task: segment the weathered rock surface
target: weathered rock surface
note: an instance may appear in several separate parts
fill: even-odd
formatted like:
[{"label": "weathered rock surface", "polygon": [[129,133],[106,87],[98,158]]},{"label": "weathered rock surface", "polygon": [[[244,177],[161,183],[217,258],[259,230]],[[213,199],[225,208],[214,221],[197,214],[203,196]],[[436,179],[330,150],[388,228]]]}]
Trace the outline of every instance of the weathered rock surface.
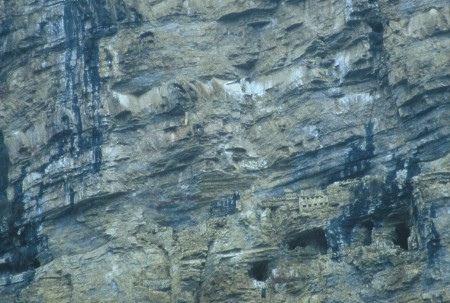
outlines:
[{"label": "weathered rock surface", "polygon": [[152,0],[0,1],[0,302],[450,302],[450,155],[450,75],[449,2],[442,0],[271,0]]}]

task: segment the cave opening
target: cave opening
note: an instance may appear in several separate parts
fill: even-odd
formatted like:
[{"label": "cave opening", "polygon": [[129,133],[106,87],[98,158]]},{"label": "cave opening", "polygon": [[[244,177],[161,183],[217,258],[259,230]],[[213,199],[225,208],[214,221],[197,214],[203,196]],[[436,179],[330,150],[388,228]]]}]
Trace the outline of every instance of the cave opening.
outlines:
[{"label": "cave opening", "polygon": [[382,33],[384,29],[383,25],[382,23],[378,21],[373,21],[375,22],[370,22],[369,25],[374,32],[378,33]]},{"label": "cave opening", "polygon": [[405,224],[404,223],[395,227],[395,235],[394,244],[400,246],[402,249],[407,250],[408,250],[408,239],[410,235],[411,232],[409,227]]},{"label": "cave opening", "polygon": [[263,282],[267,280],[269,276],[269,261],[265,260],[266,261],[260,261],[252,264],[252,265],[249,271],[249,276],[254,279],[258,281],[262,281]]},{"label": "cave opening", "polygon": [[287,246],[289,250],[294,250],[299,247],[301,250],[315,254],[326,254],[327,250],[328,250],[328,246],[324,230],[321,228],[312,228],[314,229],[304,231],[298,234],[291,238],[287,242]]}]

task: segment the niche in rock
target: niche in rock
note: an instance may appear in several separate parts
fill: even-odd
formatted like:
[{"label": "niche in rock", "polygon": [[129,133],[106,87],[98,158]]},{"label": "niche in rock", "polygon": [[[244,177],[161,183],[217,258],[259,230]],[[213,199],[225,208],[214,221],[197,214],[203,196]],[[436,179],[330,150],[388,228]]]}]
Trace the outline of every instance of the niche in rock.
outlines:
[{"label": "niche in rock", "polygon": [[262,281],[262,282],[267,280],[269,276],[269,261],[265,260],[253,263],[249,271],[249,276],[254,279],[258,281]]},{"label": "niche in rock", "polygon": [[367,221],[369,222],[365,222],[358,224],[353,228],[351,241],[354,246],[367,246],[371,244],[372,242],[372,232],[374,225],[372,221]]},{"label": "niche in rock", "polygon": [[393,243],[396,245],[400,246],[402,249],[407,250],[409,249],[408,244],[408,239],[410,235],[411,232],[409,227],[404,223],[401,224],[396,226],[395,229],[395,237]]},{"label": "niche in rock", "polygon": [[299,233],[287,239],[287,245],[289,250],[293,250],[297,249],[306,254],[327,254],[328,246],[324,230],[321,228],[312,228],[314,229],[307,230]]}]

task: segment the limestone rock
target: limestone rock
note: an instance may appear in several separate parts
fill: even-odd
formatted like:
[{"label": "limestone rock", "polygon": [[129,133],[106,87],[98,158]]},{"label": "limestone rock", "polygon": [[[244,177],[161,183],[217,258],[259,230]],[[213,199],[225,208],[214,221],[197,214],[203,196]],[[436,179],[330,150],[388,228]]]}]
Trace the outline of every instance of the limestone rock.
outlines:
[{"label": "limestone rock", "polygon": [[14,1],[0,0],[0,302],[427,302],[450,302],[450,218],[450,108],[449,1],[317,0],[202,0]]}]

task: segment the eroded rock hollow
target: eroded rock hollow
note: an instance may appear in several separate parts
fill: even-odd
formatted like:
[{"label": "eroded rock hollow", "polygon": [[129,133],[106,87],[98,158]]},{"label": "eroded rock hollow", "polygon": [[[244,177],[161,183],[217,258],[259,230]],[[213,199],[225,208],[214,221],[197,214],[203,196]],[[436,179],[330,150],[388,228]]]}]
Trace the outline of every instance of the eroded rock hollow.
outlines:
[{"label": "eroded rock hollow", "polygon": [[450,8],[448,0],[92,0],[0,0],[0,302],[337,302],[450,302],[450,265],[450,135]]}]

